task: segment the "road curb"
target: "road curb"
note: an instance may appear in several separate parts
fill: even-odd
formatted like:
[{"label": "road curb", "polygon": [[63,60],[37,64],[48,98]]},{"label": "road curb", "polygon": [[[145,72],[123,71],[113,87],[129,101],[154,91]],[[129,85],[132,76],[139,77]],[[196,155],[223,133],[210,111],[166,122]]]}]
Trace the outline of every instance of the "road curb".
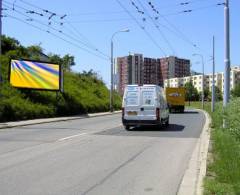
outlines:
[{"label": "road curb", "polygon": [[71,117],[63,117],[53,118],[35,119],[31,120],[21,121],[10,122],[0,123],[0,129],[3,129],[16,127],[32,125],[39,124],[47,123],[58,122],[73,120],[83,119],[97,117],[109,115],[121,113],[121,111],[116,111],[112,113],[110,112],[95,113],[83,115]]},{"label": "road curb", "polygon": [[179,195],[199,195],[203,194],[203,180],[206,174],[207,160],[208,149],[209,145],[210,135],[210,130],[211,118],[207,112],[203,110],[197,109],[195,110],[197,110],[204,113],[205,117],[206,120],[201,134],[199,138],[192,154],[187,168],[182,179],[180,186],[177,193]]}]

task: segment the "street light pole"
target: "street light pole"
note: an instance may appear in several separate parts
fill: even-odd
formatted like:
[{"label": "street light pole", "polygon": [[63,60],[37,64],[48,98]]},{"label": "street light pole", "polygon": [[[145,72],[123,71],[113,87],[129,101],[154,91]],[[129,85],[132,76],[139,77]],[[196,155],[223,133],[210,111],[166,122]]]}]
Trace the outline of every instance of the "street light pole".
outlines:
[{"label": "street light pole", "polygon": [[214,112],[215,106],[215,39],[213,35],[213,65],[212,69],[213,67],[212,72],[212,98],[211,111]]},{"label": "street light pole", "polygon": [[190,65],[190,86],[191,84],[190,88],[188,96],[189,94],[189,107],[190,105],[190,104],[192,96],[192,85],[193,87],[192,80],[191,67],[191,62]]},{"label": "street light pole", "polygon": [[113,91],[113,39],[112,41],[113,37],[111,40],[111,77],[110,92],[110,112],[113,112],[113,93],[112,95]]},{"label": "street light pole", "polygon": [[127,29],[123,29],[118,31],[117,31],[114,33],[113,34],[111,38],[111,77],[110,92],[110,112],[113,112],[114,108],[113,110],[113,61],[114,63],[113,56],[113,40],[114,36],[118,33],[124,32],[128,32],[131,30]]},{"label": "street light pole", "polygon": [[204,109],[204,62],[203,55],[199,54],[193,54],[193,56],[200,56],[201,57],[202,65],[202,99],[201,97],[202,101],[202,109]]}]

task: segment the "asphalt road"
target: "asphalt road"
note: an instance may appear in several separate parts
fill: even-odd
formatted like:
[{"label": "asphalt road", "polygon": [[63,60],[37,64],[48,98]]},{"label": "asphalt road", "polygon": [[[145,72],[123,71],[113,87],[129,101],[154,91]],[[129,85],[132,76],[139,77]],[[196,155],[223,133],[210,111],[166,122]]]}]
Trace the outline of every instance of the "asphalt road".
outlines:
[{"label": "asphalt road", "polygon": [[160,129],[147,127],[134,129],[131,131],[125,131],[121,124],[121,114],[76,120],[35,125],[9,129],[0,130],[0,194],[7,195],[21,194],[28,195],[42,194],[44,195],[51,194],[62,195],[60,194],[93,195],[140,195],[144,194],[151,195],[169,195],[176,194],[185,170],[186,169],[197,139],[200,135],[205,120],[203,114],[195,111],[189,111],[183,114],[170,114],[170,127]]}]

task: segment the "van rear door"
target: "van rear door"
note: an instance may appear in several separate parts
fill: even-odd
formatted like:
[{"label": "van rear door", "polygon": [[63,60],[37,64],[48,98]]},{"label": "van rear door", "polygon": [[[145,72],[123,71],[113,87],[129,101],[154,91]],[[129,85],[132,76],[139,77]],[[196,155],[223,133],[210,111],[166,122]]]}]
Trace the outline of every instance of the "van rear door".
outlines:
[{"label": "van rear door", "polygon": [[141,87],[141,98],[140,105],[139,120],[156,120],[156,114],[157,100],[156,91],[156,87],[143,87],[145,86]]},{"label": "van rear door", "polygon": [[140,87],[128,87],[128,90],[127,88],[126,93],[124,99],[124,119],[129,120],[138,120],[139,109],[140,99]]}]

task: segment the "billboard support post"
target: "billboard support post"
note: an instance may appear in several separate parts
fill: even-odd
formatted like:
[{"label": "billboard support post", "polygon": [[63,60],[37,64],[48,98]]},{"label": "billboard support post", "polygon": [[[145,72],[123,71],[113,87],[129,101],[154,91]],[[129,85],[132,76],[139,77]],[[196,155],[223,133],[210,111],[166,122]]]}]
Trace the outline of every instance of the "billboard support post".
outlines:
[{"label": "billboard support post", "polygon": [[[0,58],[2,55],[2,0],[0,0]],[[1,67],[2,69],[1,63],[0,61],[0,84],[2,81],[2,74]]]}]

